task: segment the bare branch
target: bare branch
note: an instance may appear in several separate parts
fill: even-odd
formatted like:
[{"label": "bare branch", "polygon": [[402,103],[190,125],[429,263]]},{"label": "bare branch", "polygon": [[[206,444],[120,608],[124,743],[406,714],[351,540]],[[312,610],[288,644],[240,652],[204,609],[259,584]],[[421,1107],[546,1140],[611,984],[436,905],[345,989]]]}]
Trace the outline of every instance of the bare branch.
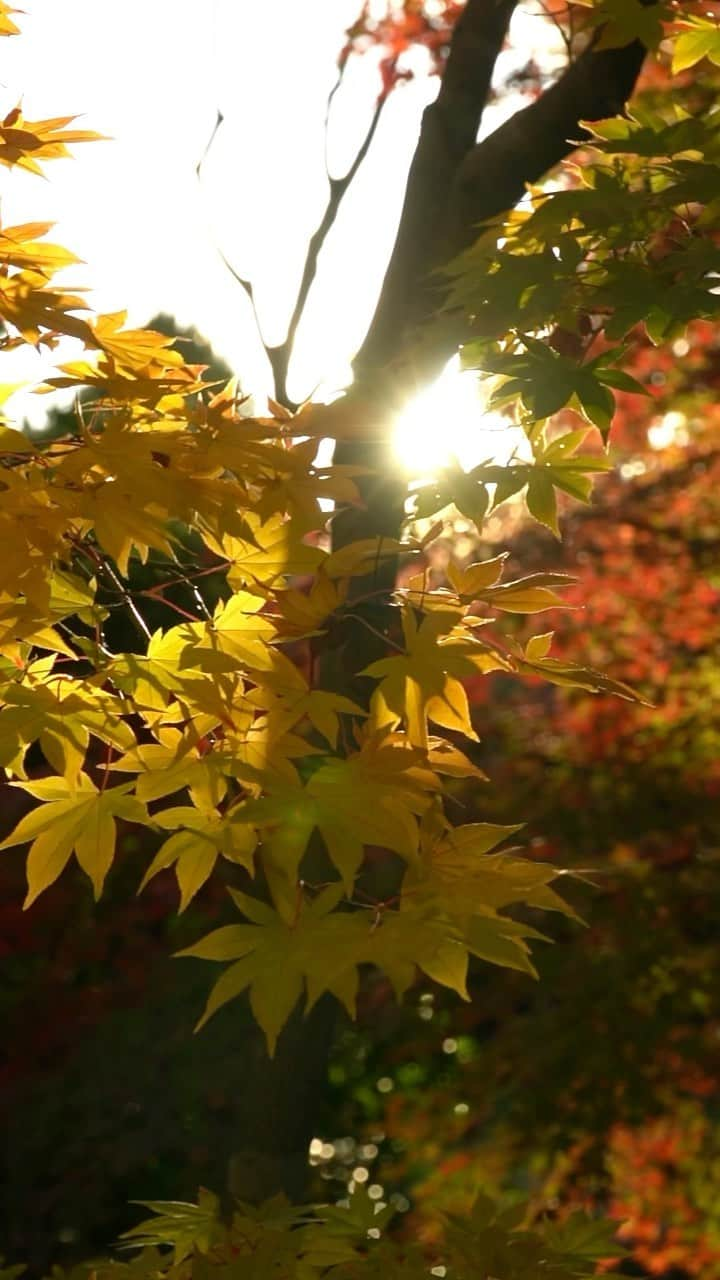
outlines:
[{"label": "bare branch", "polygon": [[[341,177],[333,178],[326,167],[329,189],[327,203],[321,219],[308,244],[300,283],[283,343],[271,346],[264,339],[255,302],[252,282],[241,276],[218,245],[218,253],[224,265],[243,290],[251,303],[256,329],[271,368],[275,399],[293,412],[299,407],[288,395],[287,384],[288,371],[297,331],[311,288],[316,276],[319,257],[328,235],[335,222],[343,199],[368,153],[376,132],[388,94],[382,93],[378,98],[366,133],[346,173]],[[222,112],[218,110],[213,130],[195,170],[198,180],[202,182],[202,168],[224,119]],[[332,103],[343,81],[344,63],[327,98],[325,121],[326,137]]]},{"label": "bare branch", "polygon": [[[355,177],[370,148],[388,95],[381,95],[378,99],[365,136],[347,172],[341,178],[334,178],[328,173],[329,192],[325,209],[319,224],[309,241],[302,276],[284,342],[273,348],[265,348],[272,365],[275,383],[275,398],[281,403],[292,409],[298,407],[290,401],[287,391],[287,375],[297,330],[316,274],[319,257],[328,235],[336,219],[342,200]],[[339,77],[328,99],[328,112],[333,97],[340,83]]]},{"label": "bare branch", "polygon": [[[382,386],[382,372],[403,347],[403,335],[417,311],[417,296],[427,293],[427,275],[438,258],[438,241],[444,233],[447,197],[457,169],[476,140],[482,114],[487,102],[496,59],[502,47],[516,0],[468,0],[454,33],[438,96],[424,112],[420,136],[411,166],[396,240],[371,328],[354,363],[356,385],[350,394],[365,401],[369,431],[375,422],[386,424],[393,411],[393,385]],[[380,535],[396,536],[404,518],[406,482],[388,456],[387,444],[370,439],[340,442],[335,452],[336,462],[361,464],[371,473],[357,482],[365,506],[339,510],[332,524],[334,548],[361,538]],[[389,560],[382,565],[382,586],[391,591],[396,567]],[[352,584],[356,597],[365,594],[369,584],[361,578]],[[422,381],[430,379],[423,368],[419,373]]]},{"label": "bare branch", "polygon": [[224,117],[222,112],[219,107],[216,112],[216,117],[214,125],[204,150],[195,168],[195,174],[199,181],[201,181],[201,171],[218,133],[224,122]]}]

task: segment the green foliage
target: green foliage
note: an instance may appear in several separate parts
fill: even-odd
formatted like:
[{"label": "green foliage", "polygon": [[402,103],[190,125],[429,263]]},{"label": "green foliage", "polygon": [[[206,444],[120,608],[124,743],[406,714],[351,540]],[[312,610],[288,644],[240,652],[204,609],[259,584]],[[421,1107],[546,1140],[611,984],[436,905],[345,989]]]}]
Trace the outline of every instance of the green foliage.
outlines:
[{"label": "green foliage", "polygon": [[[720,260],[712,231],[720,201],[717,143],[720,117],[716,110],[695,118],[679,106],[660,114],[634,106],[630,115],[588,124],[593,159],[574,168],[571,188],[533,190],[529,208],[515,209],[501,227],[490,228],[450,268],[452,283],[447,308],[462,308],[468,316],[468,337],[462,353],[465,367],[484,370],[499,382],[489,407],[518,403],[521,420],[530,427],[566,407],[575,408],[607,438],[614,410],[613,389],[642,393],[646,390],[621,368],[633,330],[641,324],[656,344],[680,336],[691,319],[717,316],[720,303],[713,284]],[[602,337],[603,349],[592,355]],[[533,336],[544,330],[550,338]]]},{"label": "green foliage", "polygon": [[396,1243],[386,1232],[394,1211],[358,1189],[349,1200],[338,1206],[320,1205],[299,1210],[279,1196],[257,1208],[246,1204],[237,1205],[229,1219],[223,1219],[217,1197],[201,1191],[197,1205],[174,1202],[147,1204],[155,1215],[125,1233],[124,1242],[143,1251],[129,1262],[99,1260],[89,1265],[90,1274],[101,1280],[128,1280],[150,1277],[178,1280],[210,1276],[253,1278],[282,1277],[310,1280],[322,1277],[351,1280],[358,1276],[397,1276],[405,1280],[446,1274],[459,1280],[488,1275],[500,1280],[534,1280],[540,1273],[552,1280],[584,1280],[595,1274],[597,1260],[619,1250],[606,1226],[577,1213],[561,1224],[541,1224],[531,1229],[524,1227],[525,1207],[499,1212],[491,1200],[479,1196],[464,1220],[448,1218],[442,1247],[425,1248],[408,1242]]}]

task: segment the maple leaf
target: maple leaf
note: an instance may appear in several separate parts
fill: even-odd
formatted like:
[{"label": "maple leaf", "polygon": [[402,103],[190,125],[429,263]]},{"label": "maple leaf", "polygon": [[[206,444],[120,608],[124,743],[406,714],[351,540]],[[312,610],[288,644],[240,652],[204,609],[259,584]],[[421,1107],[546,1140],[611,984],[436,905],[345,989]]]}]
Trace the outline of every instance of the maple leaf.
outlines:
[{"label": "maple leaf", "polygon": [[379,536],[352,542],[328,555],[323,565],[323,571],[328,577],[365,576],[376,570],[387,560],[394,561],[400,556],[418,555],[422,548],[414,541],[402,541],[388,537]]},{"label": "maple leaf", "polygon": [[153,712],[160,716],[168,706],[175,693],[183,688],[182,667],[187,640],[178,626],[164,633],[159,629],[152,634],[144,654],[128,653],[114,656],[107,666],[107,674],[116,687],[132,698],[135,707],[149,721]]},{"label": "maple leaf", "polygon": [[172,542],[164,512],[151,510],[139,503],[131,480],[106,479],[86,488],[83,494],[82,514],[92,527],[99,544],[115,562],[122,576],[127,578],[129,559],[134,551],[145,564],[151,548],[171,558],[173,554]]},{"label": "maple leaf", "polygon": [[252,536],[252,542],[227,535],[219,539],[205,535],[208,546],[230,562],[227,578],[230,585],[235,589],[249,583],[257,583],[265,587],[272,587],[280,578],[311,573],[317,568],[326,555],[323,551],[304,542],[295,524],[277,514],[262,522],[250,511],[246,517]]},{"label": "maple leaf", "polygon": [[45,648],[75,659],[77,653],[50,624],[73,615],[88,625],[100,624],[105,614],[95,603],[95,583],[86,581],[63,571],[49,573],[46,583],[48,594],[42,609],[26,599],[0,595],[0,648],[7,653],[12,643],[25,642],[24,656],[18,667],[25,669],[29,655],[28,647]]},{"label": "maple leaf", "polygon": [[0,123],[0,163],[10,168],[16,165],[36,174],[43,173],[38,161],[68,157],[67,144],[89,141],[102,140],[102,135],[93,131],[66,128],[77,118],[73,116],[34,121],[26,120],[19,106],[12,109]]},{"label": "maple leaf", "polygon": [[177,629],[178,635],[183,637],[186,646],[185,659],[187,664],[196,658],[207,664],[213,659],[218,670],[235,668],[239,665],[261,671],[272,667],[274,656],[268,645],[275,637],[276,629],[271,619],[260,612],[265,604],[263,597],[244,591],[237,591],[226,601],[219,601],[211,622],[187,623]]},{"label": "maple leaf", "polygon": [[672,73],[676,74],[695,65],[704,58],[708,58],[715,66],[720,65],[720,31],[715,19],[706,20],[701,17],[695,17],[680,23],[685,29],[675,42],[672,61]]},{"label": "maple leaf", "polygon": [[551,588],[556,585],[569,585],[576,580],[563,573],[533,574],[521,579],[506,583],[499,584],[505,554],[491,560],[471,565],[462,570],[452,563],[448,565],[447,572],[448,579],[457,594],[449,599],[449,604],[483,601],[500,610],[515,613],[531,613],[564,606],[563,600]]},{"label": "maple leaf", "polygon": [[30,744],[37,741],[47,761],[72,786],[77,782],[92,735],[118,750],[127,750],[135,741],[135,736],[122,717],[121,708],[110,694],[54,672],[54,657],[38,660],[26,669],[24,682],[11,682],[2,691],[3,708],[0,712],[0,763],[22,774],[24,756]]},{"label": "maple leaf", "polygon": [[164,727],[155,731],[160,741],[135,745],[109,767],[114,771],[132,772],[138,775],[135,785],[136,794],[145,803],[188,789],[194,804],[199,808],[213,809],[224,800],[227,790],[227,781],[219,754],[214,751],[206,752],[197,731],[187,735],[172,727]]},{"label": "maple leaf", "polygon": [[198,1189],[198,1205],[175,1201],[137,1201],[145,1208],[152,1210],[155,1216],[122,1233],[121,1239],[130,1241],[133,1246],[143,1249],[142,1260],[146,1258],[145,1249],[172,1244],[174,1264],[179,1264],[191,1256],[206,1255],[214,1245],[221,1245],[225,1238],[225,1229],[222,1218],[219,1198],[202,1187]]},{"label": "maple leaf", "polygon": [[122,329],[128,314],[125,310],[98,316],[89,326],[93,345],[99,346],[115,363],[115,367],[145,373],[151,368],[156,367],[163,373],[169,368],[181,369],[185,367],[181,354],[172,348],[174,339],[156,331],[143,329]]},{"label": "maple leaf", "polygon": [[0,4],[0,36],[9,36],[19,34],[19,29],[11,19],[10,14],[17,13],[22,13],[23,11],[12,7],[3,0]]},{"label": "maple leaf", "polygon": [[[233,961],[212,989],[198,1030],[220,1007],[249,988],[252,1011],[265,1032],[271,1054],[274,1050],[278,1033],[305,990],[309,1009],[325,990],[334,993],[354,1017],[358,965],[372,963],[386,972],[400,996],[414,980],[417,966],[433,979],[467,999],[466,976],[469,954],[534,975],[525,939],[543,937],[535,930],[481,906],[463,909],[461,926],[449,920],[445,903],[439,913],[434,898],[420,899],[413,889],[400,911],[387,911],[374,920],[365,913],[335,912],[344,891],[341,885],[328,886],[312,903],[301,889],[296,889],[289,910],[276,909],[231,889],[233,900],[250,923],[219,928],[179,954],[218,962]],[[466,850],[486,851],[514,829],[476,825],[459,841]],[[515,902],[533,885],[540,894],[548,871],[541,867],[533,883],[531,868],[522,887],[515,885],[508,892]]]},{"label": "maple leaf", "polygon": [[578,2],[595,10],[592,15],[593,21],[601,27],[600,38],[595,46],[599,49],[612,48],[626,45],[635,40],[641,41],[649,49],[654,49],[663,38],[663,21],[672,15],[672,10],[667,5],[659,4],[656,10],[643,4],[640,0],[591,0],[578,0]]},{"label": "maple leaf", "polygon": [[174,865],[181,894],[179,912],[183,911],[212,873],[218,857],[222,856],[252,872],[254,851],[257,845],[257,835],[253,828],[230,811],[224,814],[213,808],[186,806],[178,806],[153,815],[153,822],[161,827],[176,832],[163,843],[146,872],[139,887],[139,893],[157,873]]},{"label": "maple leaf", "polygon": [[39,243],[39,239],[46,235],[54,224],[37,222],[7,227],[0,230],[0,264],[5,267],[11,266],[32,271],[38,275],[48,278],[57,271],[80,261],[77,256],[62,246],[49,243]]},{"label": "maple leaf", "polygon": [[[85,359],[61,364],[59,373],[48,378],[36,391],[48,394],[56,389],[94,387],[107,403],[133,403],[145,406],[158,406],[167,397],[192,394],[203,389],[205,385],[194,367],[164,363],[152,363],[139,370],[125,367],[103,352],[94,363]],[[91,347],[97,345],[86,326],[81,333],[78,324],[78,331],[75,336],[81,337]]]},{"label": "maple leaf", "polygon": [[270,738],[282,735],[306,718],[332,748],[336,747],[339,728],[339,714],[346,714],[363,717],[367,714],[362,708],[345,696],[320,689],[312,689],[298,668],[282,653],[273,650],[271,666],[260,674],[258,687],[248,693],[246,701],[267,713],[267,731]]},{"label": "maple leaf", "polygon": [[491,853],[494,848],[521,829],[518,825],[506,826],[487,823],[474,823],[449,829],[423,851],[421,859],[406,872],[403,892],[411,891],[418,901],[434,900],[454,918],[465,918],[477,912],[494,912],[511,905],[522,904],[544,909],[554,909],[572,917],[575,913],[561,897],[548,887],[560,874],[552,865],[516,856],[509,852]]},{"label": "maple leaf", "polygon": [[14,326],[25,341],[35,345],[43,344],[51,347],[55,345],[56,335],[61,334],[85,340],[89,333],[87,322],[71,313],[80,310],[87,310],[87,304],[75,294],[69,294],[48,286],[43,271],[25,270],[12,276],[0,271],[0,313],[5,321]]},{"label": "maple leaf", "polygon": [[270,907],[237,891],[231,891],[231,897],[251,924],[223,926],[178,955],[219,961],[234,960],[212,989],[197,1030],[223,1005],[249,988],[251,1008],[267,1039],[270,1055],[274,1053],[278,1034],[305,989],[311,1004],[325,991],[331,991],[345,1004],[352,1016],[357,985],[356,967],[368,934],[368,921],[357,916],[333,912],[342,895],[342,887],[333,885],[320,892],[313,902],[301,896],[293,920],[288,921]]},{"label": "maple leaf", "polygon": [[340,504],[353,504],[359,500],[358,490],[353,481],[353,477],[362,472],[362,468],[346,466],[328,466],[322,467],[313,465],[317,448],[313,439],[294,444],[283,452],[285,475],[268,484],[255,508],[263,521],[280,511],[286,512],[294,518],[310,522],[317,528],[320,513],[319,499],[330,500]]},{"label": "maple leaf", "polygon": [[499,581],[508,552],[484,561],[471,564],[462,569],[451,559],[446,571],[448,579],[459,599],[463,599],[469,602],[477,598],[478,593],[494,585]]},{"label": "maple leaf", "polygon": [[[517,646],[516,668],[520,673],[539,675],[550,683],[563,687],[580,688],[593,693],[607,693],[629,701],[642,703],[645,701],[638,693],[625,683],[615,680],[601,672],[557,659],[548,656],[552,638],[552,633],[531,638],[524,651]],[[515,646],[510,646],[513,653]]]},{"label": "maple leaf", "polygon": [[[389,849],[408,859],[415,857],[418,844],[417,816],[427,807],[428,799],[416,782],[404,776],[380,776],[373,757],[361,752],[344,759],[329,759],[315,770],[305,786],[270,785],[267,796],[241,803],[236,812],[267,833],[263,856],[267,874],[280,910],[292,914],[298,870],[312,832],[317,827],[324,841],[331,860],[341,874],[346,890],[350,891],[362,859],[365,845],[375,845]],[[404,761],[409,766],[414,762],[412,755]]]},{"label": "maple leaf", "polygon": [[418,626],[414,612],[406,606],[402,613],[406,655],[381,659],[364,669],[362,674],[381,679],[372,699],[373,722],[379,725],[405,723],[411,743],[426,749],[428,745],[428,720],[461,733],[472,739],[477,737],[470,722],[467,697],[458,677],[475,674],[480,657],[477,643],[470,637],[450,636],[451,630],[460,613],[442,611],[428,614]]},{"label": "maple leaf", "polygon": [[321,634],[323,624],[342,607],[347,596],[347,580],[334,581],[326,574],[321,566],[315,574],[309,591],[305,592],[291,588],[280,591],[276,590],[274,603],[279,615],[278,629],[282,636],[300,638]]},{"label": "maple leaf", "polygon": [[89,777],[83,773],[75,786],[70,786],[63,778],[51,777],[38,781],[13,783],[42,803],[19,821],[12,833],[0,843],[0,849],[31,842],[27,865],[28,892],[24,904],[25,909],[61,874],[74,851],[79,864],[91,880],[96,901],[100,896],[106,875],[113,860],[116,836],[116,819],[142,823],[148,821],[145,807],[136,797],[129,795],[131,784],[99,792]]},{"label": "maple leaf", "polygon": [[441,738],[429,737],[427,760],[430,767],[439,774],[463,778],[473,777],[480,780],[487,781],[487,775],[453,744]]}]

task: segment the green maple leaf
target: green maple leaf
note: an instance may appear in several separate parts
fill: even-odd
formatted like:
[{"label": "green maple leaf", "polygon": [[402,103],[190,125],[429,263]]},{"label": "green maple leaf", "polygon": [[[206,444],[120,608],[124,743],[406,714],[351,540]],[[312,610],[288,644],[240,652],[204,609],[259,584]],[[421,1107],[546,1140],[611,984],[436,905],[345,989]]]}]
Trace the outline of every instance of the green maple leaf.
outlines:
[{"label": "green maple leaf", "polygon": [[[649,49],[655,49],[663,37],[663,19],[672,14],[667,5],[660,4],[649,7],[638,0],[592,0],[594,24],[602,26],[601,36],[595,47],[599,49],[621,47],[637,39]],[[580,0],[582,4],[588,0]]]},{"label": "green maple leaf", "polygon": [[674,75],[695,65],[704,58],[708,58],[715,66],[720,65],[720,29],[715,20],[705,20],[698,17],[682,24],[690,28],[678,37],[675,43],[672,62],[672,71]]},{"label": "green maple leaf", "polygon": [[214,1244],[221,1242],[225,1234],[218,1197],[204,1189],[200,1189],[197,1205],[183,1202],[145,1201],[133,1202],[153,1211],[155,1216],[122,1233],[121,1238],[138,1247],[173,1246],[173,1262],[177,1265],[197,1250],[205,1255]]}]

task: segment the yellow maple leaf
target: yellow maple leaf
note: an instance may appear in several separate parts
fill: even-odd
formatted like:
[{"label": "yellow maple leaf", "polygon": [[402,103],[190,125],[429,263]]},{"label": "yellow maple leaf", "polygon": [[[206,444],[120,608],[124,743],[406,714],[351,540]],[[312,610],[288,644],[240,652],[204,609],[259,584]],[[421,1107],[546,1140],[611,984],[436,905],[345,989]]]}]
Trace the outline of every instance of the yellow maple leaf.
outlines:
[{"label": "yellow maple leaf", "polygon": [[0,163],[10,167],[17,166],[37,174],[43,173],[38,161],[69,157],[68,145],[80,142],[102,140],[102,136],[94,131],[67,128],[77,118],[73,116],[34,121],[30,121],[25,118],[21,109],[18,105],[10,111],[0,123]]},{"label": "yellow maple leaf", "polygon": [[157,366],[160,371],[185,367],[182,355],[172,347],[174,338],[153,330],[141,329],[122,329],[128,314],[125,310],[119,312],[100,315],[89,325],[93,342],[115,361],[116,367],[146,373],[149,367]]},{"label": "yellow maple leaf", "polygon": [[351,504],[359,501],[359,494],[352,477],[363,473],[363,469],[347,466],[318,466],[313,464],[317,447],[314,440],[303,440],[282,451],[285,474],[269,484],[256,505],[256,509],[263,520],[279,512],[286,512],[292,516],[312,522],[313,527],[318,527],[320,514],[319,499],[330,500],[343,504]]},{"label": "yellow maple leaf", "polygon": [[[108,403],[135,403],[146,406],[160,406],[166,397],[190,395],[203,389],[204,383],[193,367],[182,365],[175,366],[165,362],[151,363],[138,370],[118,364],[113,357],[103,352],[94,363],[86,360],[75,361],[59,365],[60,373],[47,378],[45,383],[37,389],[39,393],[48,393],[56,389],[94,387]],[[96,345],[88,326],[84,326],[83,333],[77,333],[88,346]]]},{"label": "yellow maple leaf", "polygon": [[74,850],[79,864],[91,880],[96,900],[100,896],[106,875],[114,856],[117,818],[132,822],[147,822],[146,806],[129,794],[131,784],[99,792],[88,776],[83,773],[77,786],[71,787],[63,778],[51,777],[39,781],[14,783],[42,803],[20,820],[11,834],[0,843],[0,849],[32,842],[27,863],[28,892],[24,904],[25,909],[62,873]]},{"label": "yellow maple leaf", "polygon": [[223,1005],[249,988],[252,1012],[266,1035],[270,1056],[274,1053],[277,1037],[292,1010],[306,989],[310,1006],[324,990],[333,992],[345,1005],[353,1017],[357,980],[357,965],[361,963],[369,932],[369,922],[359,916],[333,911],[342,896],[342,887],[334,885],[325,889],[312,901],[300,894],[293,920],[288,921],[270,907],[237,891],[231,891],[232,898],[250,923],[222,927],[178,955],[220,961],[234,961],[224,972],[212,990],[197,1030]]},{"label": "yellow maple leaf", "polygon": [[62,246],[56,244],[39,242],[51,229],[54,224],[36,222],[7,227],[0,230],[0,265],[7,267],[11,266],[32,271],[48,278],[61,268],[80,262],[77,256]]},{"label": "yellow maple leaf", "polygon": [[456,615],[444,611],[429,613],[418,626],[414,612],[407,607],[402,612],[406,654],[381,659],[366,668],[362,674],[381,679],[373,697],[371,710],[373,723],[379,726],[405,723],[411,743],[424,749],[428,747],[428,720],[459,732],[472,739],[477,737],[470,722],[467,698],[459,677],[475,674],[478,645],[471,637],[453,637],[451,633]]},{"label": "yellow maple leaf", "polygon": [[408,859],[415,857],[419,838],[417,816],[428,806],[428,797],[419,787],[409,785],[406,777],[379,776],[362,752],[346,758],[330,758],[314,771],[306,785],[270,784],[265,796],[239,804],[237,812],[266,833],[262,861],[278,909],[287,916],[292,914],[299,867],[313,829],[319,829],[331,860],[340,872],[346,891],[350,891],[367,845],[387,848]]},{"label": "yellow maple leaf", "polygon": [[276,589],[274,605],[278,615],[277,620],[278,633],[285,637],[302,638],[318,634],[324,622],[340,608],[346,599],[348,587],[347,580],[331,580],[320,567],[315,573],[309,591],[305,592],[294,588]]},{"label": "yellow maple leaf", "polygon": [[224,799],[227,793],[227,777],[223,767],[224,763],[216,751],[208,751],[196,732],[184,733],[174,727],[164,727],[156,731],[158,741],[134,746],[110,766],[112,771],[131,772],[137,774],[135,789],[137,796],[145,803],[188,789],[194,804],[199,808],[216,808]]},{"label": "yellow maple leaf", "polygon": [[26,671],[23,682],[14,682],[4,688],[0,713],[0,764],[22,775],[24,757],[30,744],[37,741],[47,761],[65,780],[69,787],[77,785],[88,748],[91,734],[118,750],[128,750],[136,739],[123,717],[124,708],[108,692],[53,672],[54,656],[32,663]]},{"label": "yellow maple leaf", "polygon": [[226,601],[219,601],[211,622],[186,623],[177,629],[186,646],[186,663],[196,654],[199,662],[205,664],[205,669],[211,669],[211,656],[215,657],[214,670],[236,670],[239,665],[245,668],[259,670],[270,668],[275,657],[268,647],[277,634],[273,620],[260,612],[264,604],[264,598],[244,591],[237,591]]},{"label": "yellow maple leaf", "polygon": [[7,4],[4,0],[0,0],[0,36],[9,36],[19,34],[19,29],[10,17],[10,14],[24,12]]},{"label": "yellow maple leaf", "polygon": [[268,589],[284,577],[312,573],[324,559],[325,553],[317,547],[306,544],[296,524],[276,514],[263,523],[253,512],[247,512],[246,518],[253,540],[234,538],[229,534],[219,539],[205,534],[205,540],[216,553],[229,561],[228,582],[234,588],[254,583]]},{"label": "yellow maple leaf", "polygon": [[0,273],[0,310],[3,320],[14,326],[25,341],[34,345],[43,344],[52,348],[56,343],[58,334],[71,336],[85,342],[89,335],[89,330],[86,322],[72,313],[79,310],[86,310],[87,306],[80,297],[47,286],[46,275],[41,271],[25,270],[9,277],[4,268]]},{"label": "yellow maple leaf", "polygon": [[155,631],[148,642],[146,653],[128,653],[115,655],[107,667],[107,674],[116,687],[131,698],[135,709],[150,723],[161,717],[175,694],[183,689],[183,654],[187,646],[187,641],[179,626],[164,632],[160,630]]},{"label": "yellow maple leaf", "polygon": [[418,543],[411,541],[404,542],[388,537],[377,537],[354,541],[327,556],[322,568],[328,577],[335,578],[350,576],[365,576],[377,569],[386,561],[396,561],[399,556],[418,555],[421,549]]},{"label": "yellow maple leaf", "polygon": [[145,874],[139,888],[139,893],[157,873],[174,865],[181,894],[179,912],[183,911],[211,874],[218,857],[222,856],[252,872],[254,851],[257,845],[257,834],[252,826],[239,820],[230,812],[222,815],[216,808],[180,806],[154,814],[153,821],[162,828],[175,832],[161,846]]},{"label": "yellow maple leaf", "polygon": [[337,742],[340,713],[363,717],[367,714],[362,708],[345,696],[320,689],[312,689],[296,665],[280,652],[271,651],[272,665],[260,674],[258,687],[248,692],[247,701],[267,713],[267,734],[271,739],[283,735],[306,718],[317,732],[334,748]]}]

